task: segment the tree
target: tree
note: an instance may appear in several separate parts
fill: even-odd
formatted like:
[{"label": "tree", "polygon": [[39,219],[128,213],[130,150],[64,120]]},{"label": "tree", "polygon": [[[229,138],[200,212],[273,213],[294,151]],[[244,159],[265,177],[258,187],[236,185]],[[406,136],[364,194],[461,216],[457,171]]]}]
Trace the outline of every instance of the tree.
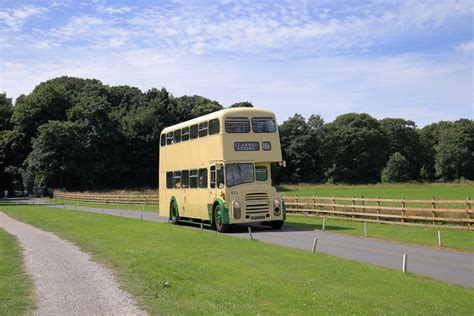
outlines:
[{"label": "tree", "polygon": [[437,175],[444,181],[455,179],[462,177],[469,179],[474,179],[474,120],[462,119],[455,122],[449,127],[441,131],[438,144],[435,146],[436,154],[435,167]]},{"label": "tree", "polygon": [[[307,123],[303,116],[296,114],[279,126],[283,159],[286,161],[286,168],[280,169],[278,180],[282,182],[314,182],[321,179],[320,166],[320,160],[318,142],[318,126],[312,126]],[[316,122],[316,117],[312,116],[311,122]]]},{"label": "tree", "polygon": [[387,183],[402,183],[407,182],[411,179],[409,164],[408,160],[399,152],[394,152],[390,157],[385,168],[382,170],[381,177],[382,182]]},{"label": "tree", "polygon": [[247,101],[243,101],[245,102],[239,102],[235,103],[230,106],[229,107],[229,108],[246,107],[254,107],[252,103]]},{"label": "tree", "polygon": [[423,158],[420,154],[422,147],[420,139],[420,136],[417,131],[416,124],[412,121],[399,118],[388,118],[379,120],[382,131],[386,134],[386,138],[388,147],[387,157],[397,152],[401,153],[408,160],[410,172],[410,179],[419,179],[420,175],[420,171],[423,165]]},{"label": "tree", "polygon": [[0,132],[6,130],[10,130],[12,127],[11,120],[10,122],[11,118],[13,112],[12,99],[6,97],[6,93],[0,93]]},{"label": "tree", "polygon": [[328,165],[326,169],[326,176],[329,182],[357,184],[358,183],[377,183],[380,179],[380,173],[386,161],[387,148],[385,135],[381,129],[379,122],[368,114],[349,113],[339,116],[331,123],[325,126],[327,136],[324,145],[324,159]]}]

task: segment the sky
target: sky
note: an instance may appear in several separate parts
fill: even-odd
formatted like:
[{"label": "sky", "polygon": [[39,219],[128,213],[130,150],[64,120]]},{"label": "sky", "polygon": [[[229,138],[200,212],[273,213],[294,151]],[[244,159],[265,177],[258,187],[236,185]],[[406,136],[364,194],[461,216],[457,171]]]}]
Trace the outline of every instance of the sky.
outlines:
[{"label": "sky", "polygon": [[474,5],[472,0],[341,1],[337,0],[309,1],[203,1],[199,0],[179,1],[8,1],[0,0],[0,91],[15,99],[21,94],[28,94],[41,82],[63,75],[100,79],[104,84],[136,86],[143,90],[165,87],[173,96],[200,95],[216,100],[225,106],[242,101],[252,102],[256,106],[273,110],[280,122],[297,113],[307,118],[312,114],[320,114],[327,122],[347,112],[368,113],[376,118],[401,117],[415,121],[421,127],[436,121],[474,117],[473,55],[474,51]]}]

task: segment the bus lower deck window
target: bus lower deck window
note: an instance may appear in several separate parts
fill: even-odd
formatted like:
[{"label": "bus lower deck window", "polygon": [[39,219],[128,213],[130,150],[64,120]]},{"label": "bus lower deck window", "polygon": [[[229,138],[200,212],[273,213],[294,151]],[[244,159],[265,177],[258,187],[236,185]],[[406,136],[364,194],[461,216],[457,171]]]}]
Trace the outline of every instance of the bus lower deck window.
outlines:
[{"label": "bus lower deck window", "polygon": [[181,171],[175,171],[174,174],[173,178],[174,180],[174,188],[180,188],[182,187],[181,178]]},{"label": "bus lower deck window", "polygon": [[182,170],[181,173],[181,187],[184,188],[189,188],[189,170]]},{"label": "bus lower deck window", "polygon": [[201,168],[203,169],[199,169],[199,188],[207,188],[208,177],[207,170],[206,168]]},{"label": "bus lower deck window", "polygon": [[255,168],[256,180],[259,181],[267,181],[268,179],[268,172],[267,167],[263,166],[256,166]]},{"label": "bus lower deck window", "polygon": [[192,170],[190,170],[190,181],[189,179],[190,188],[198,188],[198,170],[196,169]]},{"label": "bus lower deck window", "polygon": [[166,185],[167,189],[172,189],[173,187],[173,172],[167,172],[166,175]]}]

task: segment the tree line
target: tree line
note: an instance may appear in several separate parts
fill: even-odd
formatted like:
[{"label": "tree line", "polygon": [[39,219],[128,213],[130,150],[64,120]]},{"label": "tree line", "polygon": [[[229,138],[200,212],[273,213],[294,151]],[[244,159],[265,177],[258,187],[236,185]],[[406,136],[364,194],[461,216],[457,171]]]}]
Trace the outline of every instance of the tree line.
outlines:
[{"label": "tree line", "polygon": [[[222,105],[216,101],[200,96],[173,96],[165,89],[153,88],[145,92],[135,87],[103,85],[99,80],[66,77],[59,77],[39,84],[30,94],[18,96],[14,106],[5,93],[0,95],[0,190],[30,190],[34,187],[63,187],[73,190],[137,187],[157,187],[159,150],[158,146],[161,130],[165,127],[222,109]],[[474,120],[466,119],[450,122],[443,121],[418,129],[413,121],[397,118],[376,119],[367,114],[348,113],[340,116],[328,124],[317,114],[306,119],[297,113],[279,126],[283,156],[287,163],[287,168],[274,167],[276,182],[346,183],[355,184],[361,183],[454,180],[463,178],[474,179]],[[230,107],[252,107],[250,102],[239,102]]]}]

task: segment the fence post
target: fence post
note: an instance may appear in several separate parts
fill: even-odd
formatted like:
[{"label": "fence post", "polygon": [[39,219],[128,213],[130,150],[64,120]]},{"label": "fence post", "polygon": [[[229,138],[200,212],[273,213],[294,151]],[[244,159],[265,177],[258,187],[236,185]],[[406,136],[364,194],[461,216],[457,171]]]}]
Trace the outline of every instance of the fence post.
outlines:
[{"label": "fence post", "polygon": [[333,212],[336,212],[336,203],[335,196],[333,193],[332,200],[332,205],[333,203],[332,209],[333,211],[332,216],[335,216],[335,213]]},{"label": "fence post", "polygon": [[[299,209],[298,201],[298,197],[296,195],[295,197],[295,209]],[[299,211],[296,212],[299,213]]]},{"label": "fence post", "polygon": [[406,273],[407,269],[407,254],[403,254],[403,258],[402,269],[403,273]]},{"label": "fence post", "polygon": [[[352,213],[354,213],[355,211],[355,206],[354,208],[355,204],[355,197],[356,196],[352,195],[352,205],[353,205],[352,209]],[[354,215],[352,214],[352,218],[354,218]]]},{"label": "fence post", "polygon": [[324,232],[325,230],[326,218],[323,218],[322,229]]},{"label": "fence post", "polygon": [[317,212],[316,211],[316,199],[314,195],[312,197],[312,201],[313,205],[312,205],[313,207],[312,208],[314,212],[313,211],[313,215],[316,215],[316,213],[319,217],[319,213]]},{"label": "fence post", "polygon": [[364,222],[364,237],[367,237],[367,222]]},{"label": "fence post", "polygon": [[250,239],[253,240],[253,236],[252,233],[251,228],[249,225],[248,230]]},{"label": "fence post", "polygon": [[401,210],[401,214],[402,218],[401,219],[402,223],[404,223],[405,209],[405,203],[404,199],[405,201],[404,197],[402,197],[401,202],[402,206]]},{"label": "fence post", "polygon": [[317,237],[316,237],[313,242],[312,253],[315,253],[317,245],[318,240]]},{"label": "fence post", "polygon": [[[435,198],[436,197],[432,196],[432,208],[433,210],[436,209],[436,205]],[[433,218],[436,217],[436,212],[434,211],[432,211],[432,216]],[[433,219],[432,223],[434,227],[436,224],[436,223]]]},{"label": "fence post", "polygon": [[[377,214],[380,214],[380,196],[377,196],[377,207],[378,207],[376,211],[377,211]],[[377,217],[377,222],[381,223],[380,222],[380,217]]]},{"label": "fence post", "polygon": [[[470,215],[471,206],[472,207],[470,202],[468,201],[470,201],[470,197],[467,197],[466,200],[466,211],[467,219],[470,220],[471,216]],[[469,222],[467,224],[468,227],[471,226],[471,223]]]},{"label": "fence post", "polygon": [[[361,195],[361,200],[362,198],[361,203],[362,204],[360,205],[365,206],[365,204],[364,197],[365,199],[364,195]],[[362,212],[365,213],[365,208],[362,208]]]},{"label": "fence post", "polygon": [[438,246],[440,246],[441,248],[442,245],[441,232],[438,228]]}]

